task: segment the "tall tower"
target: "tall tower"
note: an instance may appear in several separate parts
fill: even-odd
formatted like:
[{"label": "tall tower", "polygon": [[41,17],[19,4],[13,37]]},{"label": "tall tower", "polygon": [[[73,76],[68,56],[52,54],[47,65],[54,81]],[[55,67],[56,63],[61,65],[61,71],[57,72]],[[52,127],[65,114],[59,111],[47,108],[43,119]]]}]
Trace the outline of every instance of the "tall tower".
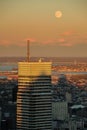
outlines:
[{"label": "tall tower", "polygon": [[31,41],[27,40],[27,62],[29,62],[30,58],[30,51],[29,53],[30,49],[30,42]]},{"label": "tall tower", "polygon": [[26,61],[28,62],[19,62],[18,65],[18,84],[17,101],[17,130],[52,130],[52,106],[51,83],[51,62],[40,62],[42,61],[36,62],[30,62]]}]

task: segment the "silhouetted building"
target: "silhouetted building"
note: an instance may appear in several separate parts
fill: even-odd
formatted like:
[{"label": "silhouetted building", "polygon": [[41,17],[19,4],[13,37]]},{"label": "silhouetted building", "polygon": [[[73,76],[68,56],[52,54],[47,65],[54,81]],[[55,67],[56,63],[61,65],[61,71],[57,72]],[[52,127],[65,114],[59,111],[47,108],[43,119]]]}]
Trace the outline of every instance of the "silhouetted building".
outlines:
[{"label": "silhouetted building", "polygon": [[40,62],[19,62],[18,67],[18,84],[17,101],[17,130],[52,130],[52,102],[51,85],[51,62],[44,62],[38,61]]}]

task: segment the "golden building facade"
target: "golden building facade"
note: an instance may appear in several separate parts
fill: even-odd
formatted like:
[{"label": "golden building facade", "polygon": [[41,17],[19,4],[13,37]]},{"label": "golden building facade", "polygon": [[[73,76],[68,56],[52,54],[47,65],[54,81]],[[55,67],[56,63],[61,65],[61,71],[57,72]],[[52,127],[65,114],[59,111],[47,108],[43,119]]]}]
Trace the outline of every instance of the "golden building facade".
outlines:
[{"label": "golden building facade", "polygon": [[17,101],[17,130],[52,130],[52,102],[51,85],[51,63],[49,62],[19,62],[18,67],[18,84]]}]

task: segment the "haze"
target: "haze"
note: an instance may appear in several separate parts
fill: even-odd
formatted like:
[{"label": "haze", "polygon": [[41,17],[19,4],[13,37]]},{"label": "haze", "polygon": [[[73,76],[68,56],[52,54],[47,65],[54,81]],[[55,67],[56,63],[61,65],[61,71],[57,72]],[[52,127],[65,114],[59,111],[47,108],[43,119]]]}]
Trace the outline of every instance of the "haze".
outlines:
[{"label": "haze", "polygon": [[[54,56],[77,57],[86,57],[87,55],[87,0],[35,0],[0,0],[0,56],[25,56],[26,54],[26,40],[29,39],[31,43],[30,47],[31,51],[31,56]],[[62,12],[62,16],[60,19],[55,17],[55,13],[56,11],[60,11]]]}]

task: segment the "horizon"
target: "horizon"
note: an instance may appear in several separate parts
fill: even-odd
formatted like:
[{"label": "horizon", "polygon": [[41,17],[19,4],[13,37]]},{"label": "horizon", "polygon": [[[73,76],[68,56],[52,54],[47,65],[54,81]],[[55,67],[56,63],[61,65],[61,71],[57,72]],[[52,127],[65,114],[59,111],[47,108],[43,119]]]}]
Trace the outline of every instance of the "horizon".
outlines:
[{"label": "horizon", "polygon": [[[81,63],[87,63],[87,57],[30,57],[30,62],[35,62],[40,60],[38,59],[42,59],[42,62],[47,62],[45,61],[49,62],[47,61],[52,62],[71,62],[76,63],[74,62]],[[13,63],[19,62],[23,62],[27,61],[27,57],[0,57],[0,63],[8,63],[12,62]]]},{"label": "horizon", "polygon": [[[75,56],[77,57],[72,56],[68,57],[70,56],[32,56],[29,58],[87,58],[87,56]],[[23,58],[27,58],[27,56],[0,56],[0,58],[21,58],[19,57]]]}]

